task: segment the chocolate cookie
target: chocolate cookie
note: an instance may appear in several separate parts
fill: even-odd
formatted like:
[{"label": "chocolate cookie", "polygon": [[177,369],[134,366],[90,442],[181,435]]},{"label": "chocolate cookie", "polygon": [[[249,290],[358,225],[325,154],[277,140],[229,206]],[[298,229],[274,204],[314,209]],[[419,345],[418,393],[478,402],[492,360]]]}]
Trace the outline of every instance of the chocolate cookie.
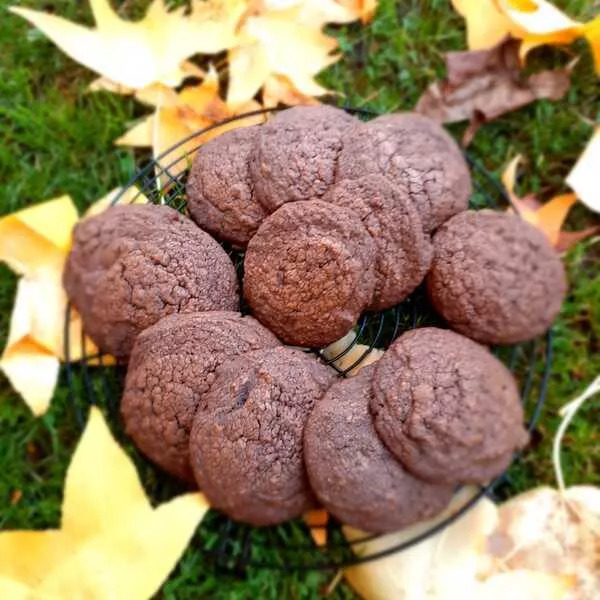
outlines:
[{"label": "chocolate cookie", "polygon": [[344,523],[370,532],[389,532],[434,516],[446,506],[452,497],[453,486],[428,483],[418,479],[407,472],[381,442],[375,430],[369,408],[373,366],[364,369],[355,377],[336,382],[317,403],[306,424],[304,435],[304,456],[311,486],[317,497],[327,511]]},{"label": "chocolate cookie", "polygon": [[345,133],[357,120],[342,110],[324,105],[316,106],[299,106],[280,112],[262,127],[250,164],[250,170],[257,200],[271,213],[286,202],[321,198],[335,180],[338,156],[341,150]]},{"label": "chocolate cookie", "polygon": [[248,245],[245,260],[244,295],[255,317],[288,344],[303,346],[324,346],[342,337],[353,327],[360,314],[372,301],[375,279],[373,266],[376,254],[374,242],[358,217],[348,209],[319,201],[287,203],[266,219]]},{"label": "chocolate cookie", "polygon": [[233,312],[203,312],[205,313],[177,314],[165,318],[139,335],[132,351],[121,404],[121,410],[127,432],[142,452],[168,472],[182,479],[193,480],[189,462],[189,434],[197,408],[214,380],[214,371],[222,362],[241,353],[278,345],[276,338],[255,320]]},{"label": "chocolate cookie", "polygon": [[191,217],[198,225],[218,238],[243,249],[267,214],[261,204],[256,201],[249,173],[249,158],[254,148],[259,132],[259,126],[231,130],[202,145],[196,154],[187,184],[187,203]]},{"label": "chocolate cookie", "polygon": [[518,217],[490,211],[469,211],[456,216],[443,225],[434,237],[434,259],[427,280],[428,294],[433,305],[453,329],[483,343],[490,344],[510,344],[527,340],[542,334],[549,328],[559,312],[566,292],[566,276],[561,260],[540,231]]},{"label": "chocolate cookie", "polygon": [[336,205],[346,207],[357,214],[373,239],[377,249],[375,265],[375,287],[373,299],[368,308],[372,310],[381,310],[398,304],[422,282],[430,266],[432,255],[432,246],[428,236],[424,232],[418,212],[406,192],[396,188],[382,175],[368,175],[355,180],[344,180],[333,186],[323,199]]},{"label": "chocolate cookie", "polygon": [[232,359],[217,369],[215,381],[209,393],[205,395],[206,404],[196,415],[190,441],[190,455],[196,480],[213,507],[220,509],[234,519],[256,525],[272,525],[300,516],[315,503],[305,473],[302,452],[302,435],[306,420],[315,403],[335,379],[335,373],[311,356],[289,348],[279,347],[245,354]]},{"label": "chocolate cookie", "polygon": [[127,358],[138,333],[170,313],[218,310],[237,310],[239,303],[235,268],[224,250],[206,233],[202,231],[189,220],[169,207],[150,205],[115,206],[100,215],[86,219],[74,228],[73,247],[65,264],[64,285],[70,300],[81,314],[86,332],[101,349],[119,358]]},{"label": "chocolate cookie", "polygon": [[458,146],[447,132],[439,125],[426,117],[413,113],[397,113],[379,117],[369,122],[356,124],[346,137],[338,162],[338,180],[355,179],[370,173],[379,173],[384,175],[395,185],[409,195],[418,210],[425,230],[430,233],[452,216],[467,209],[469,198],[472,190],[469,170]]},{"label": "chocolate cookie", "polygon": [[510,463],[514,451],[526,444],[528,436],[523,427],[523,413],[514,379],[506,367],[484,347],[452,331],[433,328],[422,328],[405,333],[392,344],[375,368],[371,406],[377,431],[391,452],[415,475],[429,481],[451,483],[482,483],[501,473]]}]

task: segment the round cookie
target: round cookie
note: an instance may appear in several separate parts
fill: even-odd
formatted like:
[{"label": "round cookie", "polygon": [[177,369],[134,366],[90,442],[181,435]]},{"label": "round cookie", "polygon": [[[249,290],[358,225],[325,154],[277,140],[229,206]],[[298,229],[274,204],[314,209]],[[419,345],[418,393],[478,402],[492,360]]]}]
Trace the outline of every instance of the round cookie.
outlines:
[{"label": "round cookie", "polygon": [[428,481],[450,483],[483,483],[504,471],[511,461],[514,451],[527,443],[528,436],[523,426],[523,413],[514,379],[506,367],[484,347],[452,331],[433,328],[421,328],[405,333],[392,344],[376,366],[372,384],[373,394],[370,405],[377,431],[388,448],[413,474]]},{"label": "round cookie", "polygon": [[429,483],[416,478],[406,471],[387,449],[376,433],[369,409],[371,390],[371,379],[374,366],[362,370],[358,376],[336,382],[315,405],[306,425],[304,435],[304,457],[311,487],[326,510],[343,523],[371,532],[389,532],[435,516],[447,505],[453,495],[453,486]]},{"label": "round cookie", "polygon": [[453,329],[485,344],[511,344],[531,339],[546,332],[559,313],[567,288],[565,271],[560,259],[541,231],[516,216],[490,211],[469,211],[454,217],[441,227],[434,237],[434,258],[427,282],[428,295],[434,307]]},{"label": "round cookie", "polygon": [[82,317],[86,332],[101,349],[121,359],[127,358],[137,334],[163,317],[174,312],[192,312],[216,310],[237,310],[239,303],[237,278],[234,266],[225,252],[216,241],[175,210],[168,207],[148,204],[115,206],[98,216],[88,218],[75,226],[72,247],[66,263],[63,282],[69,298]]},{"label": "round cookie", "polygon": [[299,106],[279,112],[274,118],[262,126],[250,164],[250,170],[257,200],[271,213],[286,202],[321,198],[335,181],[338,157],[342,147],[344,136],[351,126],[357,122],[352,116],[340,109],[325,105],[316,106]]},{"label": "round cookie", "polygon": [[345,180],[335,184],[322,200],[353,210],[361,220],[374,241],[377,249],[375,268],[375,287],[373,299],[368,308],[372,310],[382,310],[398,304],[422,282],[430,266],[433,252],[429,237],[424,232],[418,212],[407,194],[394,186],[382,175],[368,175],[355,180]]},{"label": "round cookie", "polygon": [[397,113],[378,117],[370,122],[356,124],[346,137],[338,162],[338,180],[355,179],[370,173],[379,173],[384,175],[395,185],[408,194],[419,212],[425,231],[430,233],[453,215],[466,210],[472,189],[469,169],[457,144],[443,128],[431,119],[415,113]]},{"label": "round cookie", "polygon": [[257,229],[267,213],[260,203],[256,201],[249,173],[249,158],[254,148],[259,132],[259,126],[240,128],[226,132],[202,145],[196,154],[187,184],[187,206],[193,220],[201,227],[219,239],[229,242],[235,246],[244,248]]},{"label": "round cookie", "polygon": [[354,326],[362,311],[371,303],[375,282],[374,265],[376,253],[374,242],[358,217],[351,210],[319,201],[287,203],[266,219],[248,245],[245,257],[244,295],[255,317],[288,344],[302,346],[324,346],[342,337]]},{"label": "round cookie", "polygon": [[290,348],[279,347],[245,354],[232,359],[217,369],[215,382],[205,398],[206,404],[196,415],[190,440],[190,456],[196,480],[212,506],[223,511],[234,519],[256,525],[273,525],[300,516],[315,503],[309,486],[303,462],[302,437],[306,420],[315,403],[335,379],[334,371],[318,362],[314,357]]},{"label": "round cookie", "polygon": [[255,320],[233,312],[206,312],[170,315],[141,333],[136,340],[130,359],[121,406],[126,431],[142,452],[168,472],[182,479],[193,481],[189,460],[189,434],[195,413],[214,380],[214,371],[224,361],[241,353],[278,345],[276,338]]}]

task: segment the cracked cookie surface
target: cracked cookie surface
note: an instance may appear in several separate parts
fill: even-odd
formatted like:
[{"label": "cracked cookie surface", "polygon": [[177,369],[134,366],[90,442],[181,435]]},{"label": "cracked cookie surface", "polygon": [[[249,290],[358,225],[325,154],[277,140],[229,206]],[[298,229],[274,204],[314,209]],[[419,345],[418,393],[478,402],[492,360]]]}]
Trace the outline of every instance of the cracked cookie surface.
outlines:
[{"label": "cracked cookie surface", "polygon": [[238,312],[215,312],[175,314],[163,319],[140,334],[135,343],[129,364],[121,406],[126,431],[141,451],[162,468],[181,479],[193,481],[189,460],[189,438],[194,416],[214,380],[216,368],[226,360],[241,353],[279,345],[278,339],[251,317],[242,317]]},{"label": "cracked cookie surface", "polygon": [[378,173],[384,175],[396,186],[408,194],[419,212],[425,232],[431,232],[453,215],[467,209],[469,197],[472,190],[469,169],[457,144],[442,127],[430,119],[414,113],[397,113],[378,117],[369,122],[356,124],[346,137],[338,162],[338,180],[359,178],[367,174]]},{"label": "cracked cookie surface", "polygon": [[374,267],[376,251],[374,242],[359,218],[351,210],[320,201],[287,203],[266,219],[250,242],[245,257],[244,295],[255,317],[286,343],[301,346],[324,346],[344,336],[355,324],[361,313],[372,301],[375,279]]},{"label": "cracked cookie surface", "polygon": [[85,220],[75,227],[72,248],[66,263],[63,282],[68,296],[82,316],[86,332],[102,350],[120,358],[127,358],[138,333],[170,313],[218,310],[237,310],[239,303],[237,278],[233,264],[219,244],[185,217],[168,207],[148,204],[112,207],[102,214]]},{"label": "cracked cookie surface", "polygon": [[186,188],[190,215],[199,226],[221,240],[229,242],[237,247],[244,248],[268,213],[256,199],[249,171],[249,160],[260,133],[259,126],[241,128],[226,132],[202,145],[195,156]]},{"label": "cracked cookie surface", "polygon": [[250,163],[250,170],[257,199],[269,212],[273,212],[284,203],[321,198],[336,179],[337,163],[346,133],[357,120],[344,111],[327,105],[301,106],[282,111],[262,126]]},{"label": "cracked cookie surface", "polygon": [[420,328],[405,333],[390,346],[375,367],[370,406],[376,429],[384,443],[406,468],[417,476],[433,482],[458,483],[483,483],[503,472],[510,463],[514,452],[526,444],[528,436],[523,426],[523,411],[514,379],[506,367],[484,347],[452,331],[434,328]]},{"label": "cracked cookie surface", "polygon": [[369,175],[355,180],[344,180],[334,185],[324,197],[324,201],[350,209],[358,216],[372,238],[376,246],[375,273],[375,286],[373,299],[368,308],[372,310],[383,310],[399,303],[422,282],[429,268],[432,257],[432,246],[428,236],[424,233],[420,217],[408,194],[395,187],[383,175]]},{"label": "cracked cookie surface", "polygon": [[255,525],[273,525],[299,516],[314,505],[314,498],[309,486],[303,461],[302,436],[306,420],[315,403],[336,378],[335,372],[319,362],[312,356],[290,348],[280,347],[243,354],[226,362],[217,369],[215,381],[205,398],[206,402],[196,414],[190,440],[190,457],[197,482],[213,506],[237,520]]},{"label": "cracked cookie surface", "polygon": [[456,216],[443,225],[434,237],[434,258],[427,279],[428,295],[434,307],[453,329],[480,342],[488,344],[511,344],[531,339],[545,332],[559,313],[566,290],[566,276],[561,260],[541,231],[516,216],[486,211],[469,211]]},{"label": "cracked cookie surface", "polygon": [[416,522],[433,517],[447,505],[453,495],[453,486],[428,483],[411,475],[389,451],[377,435],[369,409],[373,365],[361,370],[357,376],[335,382],[316,404],[309,417],[304,434],[304,456],[311,486],[324,508],[342,522],[366,531],[381,533],[396,530]]}]

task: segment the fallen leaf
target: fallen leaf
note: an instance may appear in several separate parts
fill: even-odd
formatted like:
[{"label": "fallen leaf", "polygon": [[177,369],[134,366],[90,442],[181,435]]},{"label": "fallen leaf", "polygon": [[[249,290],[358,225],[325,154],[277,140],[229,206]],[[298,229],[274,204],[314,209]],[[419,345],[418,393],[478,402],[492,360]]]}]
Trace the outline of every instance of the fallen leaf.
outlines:
[{"label": "fallen leaf", "polygon": [[271,75],[266,80],[262,88],[262,93],[263,107],[268,108],[276,107],[281,104],[290,106],[301,105],[316,105],[320,102],[314,97],[301,93],[295,89],[289,78],[281,75]]},{"label": "fallen leaf", "polygon": [[598,185],[600,164],[600,127],[598,127],[583,153],[568,176],[566,182],[574,191],[581,202],[587,206],[590,210],[600,213],[600,185]]},{"label": "fallen leaf", "polygon": [[516,156],[507,166],[501,177],[502,182],[506,190],[512,206],[521,218],[538,228],[545,234],[551,244],[559,251],[565,251],[580,241],[589,237],[600,231],[600,225],[575,232],[564,232],[562,228],[570,210],[577,200],[575,194],[566,194],[556,196],[544,204],[540,203],[534,196],[530,195],[523,198],[518,197],[514,190],[518,166],[522,160],[522,156]]},{"label": "fallen leaf", "polygon": [[467,36],[467,45],[470,50],[484,50],[495,46],[504,40],[511,31],[511,22],[498,7],[496,0],[451,0],[454,8],[466,20]]},{"label": "fallen leaf", "polygon": [[574,63],[562,69],[542,71],[524,78],[520,70],[518,55],[518,42],[508,39],[489,50],[450,52],[445,55],[447,75],[445,80],[433,82],[420,98],[415,108],[416,111],[440,122],[447,123],[469,120],[474,124],[469,133],[471,139],[477,125],[491,121],[508,112],[518,109],[539,99],[559,100],[564,97],[570,86],[570,76]]},{"label": "fallen leaf", "polygon": [[309,96],[321,96],[329,91],[315,81],[315,75],[339,59],[340,54],[332,54],[339,46],[335,39],[324,34],[319,28],[304,24],[298,20],[301,7],[293,7],[286,10],[268,11],[256,16],[248,16],[239,31],[239,45],[229,51],[228,57],[229,67],[229,85],[227,95],[227,104],[232,107],[238,107],[251,100],[272,75],[286,76],[298,93]]},{"label": "fallen leaf", "polygon": [[87,218],[98,215],[114,204],[120,205],[125,204],[146,204],[150,203],[147,197],[135,186],[124,188],[115,188],[94,203],[87,209],[82,218]]},{"label": "fallen leaf", "polygon": [[[178,93],[163,86],[154,86],[141,91],[135,95],[138,100],[155,107],[155,112],[146,117],[116,141],[117,145],[140,147],[152,147],[154,156],[164,172],[172,179],[189,167],[197,148],[203,143],[231,129],[262,123],[265,115],[258,115],[244,119],[238,119],[215,128],[201,135],[194,135],[199,131],[236,115],[261,109],[261,105],[251,100],[239,106],[234,110],[219,97],[219,84],[217,72],[211,67],[204,81],[199,85],[186,87]],[[169,152],[174,145],[178,147]]]},{"label": "fallen leaf", "polygon": [[187,546],[196,528],[208,509],[208,504],[201,493],[185,494],[155,508],[150,505],[131,461],[113,439],[99,410],[92,406],[86,428],[73,457],[67,475],[61,529],[44,531],[6,531],[0,533],[0,591],[16,591],[23,595],[10,597],[57,599],[72,598],[130,600],[147,600],[157,592]]},{"label": "fallen leaf", "polygon": [[304,521],[310,529],[311,536],[315,544],[319,547],[325,546],[327,543],[327,524],[329,520],[329,515],[327,511],[323,509],[315,509],[308,512],[304,516]]},{"label": "fallen leaf", "polygon": [[582,23],[572,19],[546,0],[452,0],[452,4],[459,14],[464,17],[466,22],[468,47],[473,50],[480,50],[492,48],[508,35],[520,40],[519,55],[523,61],[531,50],[542,45],[567,45],[582,37],[586,39],[590,45],[593,54],[597,72],[600,73],[600,16],[587,23]]},{"label": "fallen leaf", "polygon": [[[562,577],[563,597],[565,588],[570,591],[569,599],[582,600],[594,597],[594,591],[600,590],[600,573],[597,568],[597,546],[600,533],[600,489],[593,486],[576,486],[566,489],[564,493],[548,487],[537,488],[521,494],[500,505],[498,513],[498,524],[487,540],[487,550],[493,560],[490,564],[491,573],[529,571]],[[552,596],[538,596],[543,599]]]},{"label": "fallen leaf", "polygon": [[[421,600],[425,598],[451,600],[458,598],[475,598],[470,593],[475,586],[478,567],[476,559],[482,552],[486,536],[497,524],[496,506],[489,500],[483,497],[465,514],[442,531],[407,549],[379,559],[362,563],[344,570],[345,578],[364,600],[387,600],[400,597],[406,600]],[[368,538],[367,534],[347,526],[343,526],[343,532],[358,556],[374,555],[399,545],[425,532],[453,514],[475,495],[476,488],[464,487],[457,492],[447,508],[437,517],[414,525],[395,533]],[[451,575],[455,584],[451,586],[441,580],[438,567],[444,575]],[[368,541],[355,543],[366,537]],[[456,541],[461,542],[457,548]],[[459,579],[462,586],[458,586]]]},{"label": "fallen leaf", "polygon": [[[122,20],[106,0],[94,0],[90,3],[97,27],[91,28],[76,24],[57,16],[40,11],[11,6],[10,11],[22,17],[39,29],[70,57],[109,80],[126,88],[140,89],[157,82],[170,86],[178,86],[186,75],[181,65],[187,58],[197,53],[212,54],[225,50],[236,44],[236,32],[237,20],[243,11],[242,2],[195,2],[191,15],[185,15],[185,7],[169,11],[162,0],[154,0],[142,20],[135,22]],[[231,4],[234,10],[233,15],[222,8]]]},{"label": "fallen leaf", "polygon": [[489,578],[479,586],[477,599],[484,600],[566,600],[572,598],[572,590],[574,586],[574,578],[567,576],[559,576],[522,569],[494,575]]},{"label": "fallen leaf", "polygon": [[296,20],[300,23],[319,28],[327,24],[346,24],[360,19],[364,24],[371,20],[377,6],[377,0],[265,0],[259,3],[263,10],[258,12],[284,10],[294,7],[299,7]]}]

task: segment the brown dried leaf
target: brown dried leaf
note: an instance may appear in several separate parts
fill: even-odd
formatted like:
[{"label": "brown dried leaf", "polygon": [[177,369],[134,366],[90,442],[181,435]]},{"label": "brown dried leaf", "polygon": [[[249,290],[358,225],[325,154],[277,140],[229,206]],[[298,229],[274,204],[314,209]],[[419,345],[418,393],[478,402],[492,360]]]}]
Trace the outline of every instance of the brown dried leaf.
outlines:
[{"label": "brown dried leaf", "polygon": [[447,74],[446,80],[432,82],[416,104],[415,110],[440,122],[449,123],[469,120],[472,124],[466,138],[467,142],[471,140],[479,124],[494,120],[500,116],[543,98],[554,100],[561,99],[569,89],[571,72],[574,67],[573,63],[562,69],[542,71],[524,78],[519,66],[519,44],[516,40],[506,39],[492,49],[486,50],[450,52],[445,55]]}]

